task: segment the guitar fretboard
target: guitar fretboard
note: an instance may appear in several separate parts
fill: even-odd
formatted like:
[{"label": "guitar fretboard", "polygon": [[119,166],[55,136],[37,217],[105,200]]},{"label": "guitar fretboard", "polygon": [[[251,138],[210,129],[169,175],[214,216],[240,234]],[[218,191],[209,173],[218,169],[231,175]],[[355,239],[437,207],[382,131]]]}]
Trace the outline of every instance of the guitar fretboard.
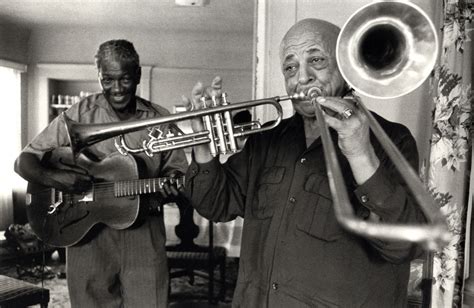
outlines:
[{"label": "guitar fretboard", "polygon": [[154,193],[158,192],[163,189],[163,186],[165,182],[172,184],[176,183],[177,187],[184,185],[185,177],[173,178],[169,177],[157,178],[143,179],[133,180],[119,181],[114,183],[114,197],[122,197],[136,195]]}]

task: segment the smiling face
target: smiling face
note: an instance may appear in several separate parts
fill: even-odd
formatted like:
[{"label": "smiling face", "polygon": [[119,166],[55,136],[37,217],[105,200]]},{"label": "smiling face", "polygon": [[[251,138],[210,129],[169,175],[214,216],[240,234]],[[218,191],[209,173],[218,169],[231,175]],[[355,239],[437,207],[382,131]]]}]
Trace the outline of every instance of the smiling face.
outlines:
[{"label": "smiling face", "polygon": [[123,112],[130,108],[134,108],[136,90],[140,80],[140,67],[135,64],[127,60],[110,57],[101,63],[99,69],[99,81],[103,90],[103,93],[106,99],[115,110],[119,112]]},{"label": "smiling face", "polygon": [[[281,68],[285,79],[286,90],[289,95],[302,92],[307,93],[308,89],[314,87],[318,88],[322,96],[339,96],[344,94],[346,88],[346,84],[341,75],[338,69],[336,61],[335,52],[337,37],[339,30],[336,26],[321,20],[313,19],[305,19],[294,25],[287,33],[282,41],[280,49]],[[315,116],[313,107],[310,101],[293,100],[293,106],[296,112],[305,117],[311,118]]]}]

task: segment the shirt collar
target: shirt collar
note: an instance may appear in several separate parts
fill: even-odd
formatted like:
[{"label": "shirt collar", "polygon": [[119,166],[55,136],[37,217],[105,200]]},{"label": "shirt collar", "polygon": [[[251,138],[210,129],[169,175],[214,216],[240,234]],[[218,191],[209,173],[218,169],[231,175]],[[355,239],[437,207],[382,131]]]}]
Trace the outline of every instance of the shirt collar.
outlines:
[{"label": "shirt collar", "polygon": [[294,130],[299,131],[303,130],[303,135],[304,133],[304,127],[303,120],[302,116],[297,113],[294,114],[294,115],[286,120],[288,124],[282,129],[281,134],[284,134],[287,130],[296,131]]},{"label": "shirt collar", "polygon": [[135,96],[136,98],[136,107],[137,111],[152,111],[153,109],[151,108],[149,103],[145,103],[147,102],[143,99],[137,96]]}]

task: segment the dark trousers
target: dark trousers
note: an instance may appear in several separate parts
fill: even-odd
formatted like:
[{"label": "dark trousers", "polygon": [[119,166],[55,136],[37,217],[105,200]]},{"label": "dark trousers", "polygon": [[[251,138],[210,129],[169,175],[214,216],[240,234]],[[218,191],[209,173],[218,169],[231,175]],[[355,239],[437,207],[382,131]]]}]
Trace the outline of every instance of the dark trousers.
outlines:
[{"label": "dark trousers", "polygon": [[169,282],[167,261],[165,247],[165,229],[162,216],[150,216],[139,226],[123,230],[116,230],[106,227],[102,228],[92,239],[83,244],[67,248],[66,267],[69,293],[72,307],[89,307],[167,307],[168,301],[168,286]]}]

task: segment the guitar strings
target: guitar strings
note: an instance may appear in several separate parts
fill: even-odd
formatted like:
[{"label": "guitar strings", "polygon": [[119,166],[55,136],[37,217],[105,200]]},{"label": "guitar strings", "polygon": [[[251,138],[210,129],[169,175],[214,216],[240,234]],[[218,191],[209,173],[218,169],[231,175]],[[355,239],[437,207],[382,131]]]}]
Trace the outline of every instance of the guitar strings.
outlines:
[{"label": "guitar strings", "polygon": [[[162,189],[162,185],[165,181],[160,182],[159,178],[157,182],[152,179],[136,179],[134,180],[127,180],[116,182],[99,182],[94,184],[94,191],[102,193],[112,189],[112,192],[115,188],[115,183],[123,183],[127,187],[132,190],[150,190],[150,188],[145,186],[145,181],[149,181],[149,183],[153,183],[154,185],[158,184],[158,189]],[[36,195],[51,194],[51,188],[45,188],[35,192]],[[174,181],[179,185],[184,185],[184,178],[178,178]]]}]

